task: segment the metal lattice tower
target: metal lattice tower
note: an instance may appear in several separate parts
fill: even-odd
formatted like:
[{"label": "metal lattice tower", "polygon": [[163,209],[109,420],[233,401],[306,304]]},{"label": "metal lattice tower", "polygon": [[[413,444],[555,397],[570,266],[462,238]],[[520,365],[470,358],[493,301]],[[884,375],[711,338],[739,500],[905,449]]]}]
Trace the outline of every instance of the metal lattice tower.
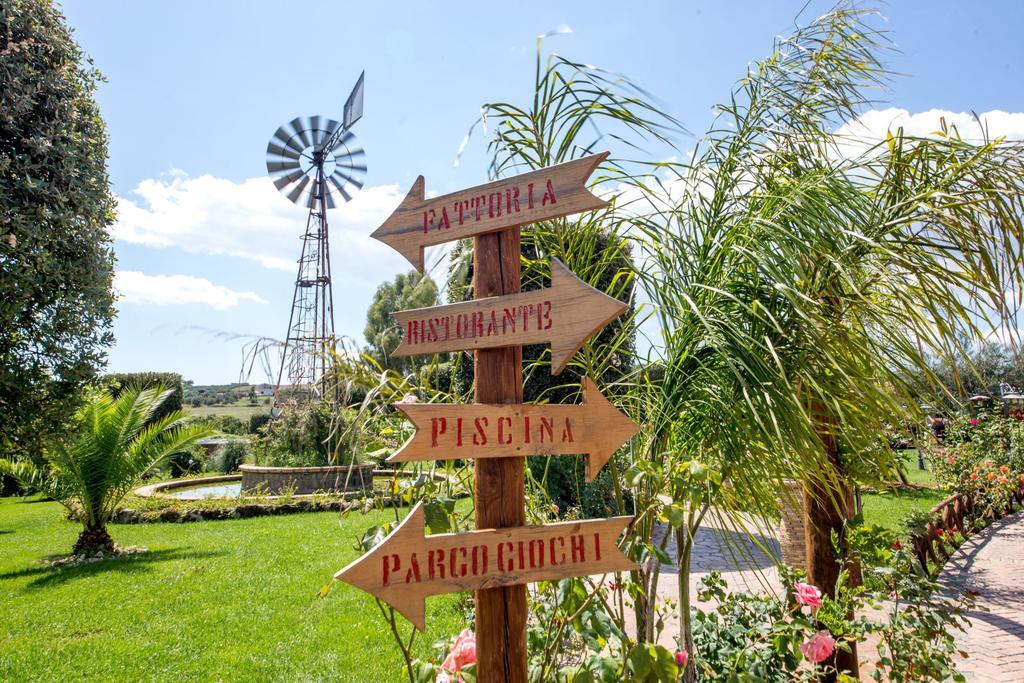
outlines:
[{"label": "metal lattice tower", "polygon": [[295,284],[291,312],[276,383],[275,404],[302,402],[322,393],[321,380],[328,368],[335,338],[328,221],[328,210],[350,200],[355,191],[363,186],[366,170],[365,153],[349,129],[362,115],[363,85],[362,74],[344,106],[344,123],[318,116],[295,119],[277,130],[267,146],[267,167],[276,187],[293,202],[309,209]]}]

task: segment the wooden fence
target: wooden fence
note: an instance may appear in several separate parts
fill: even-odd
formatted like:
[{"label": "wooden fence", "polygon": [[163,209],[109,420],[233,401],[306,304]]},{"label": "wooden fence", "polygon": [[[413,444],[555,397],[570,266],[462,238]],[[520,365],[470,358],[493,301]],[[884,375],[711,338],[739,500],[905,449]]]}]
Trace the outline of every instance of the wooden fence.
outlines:
[{"label": "wooden fence", "polygon": [[[957,530],[966,537],[973,534],[975,520],[979,518],[975,503],[971,496],[963,493],[956,493],[933,507],[930,512],[931,519],[919,534],[912,537],[913,550],[923,569],[927,572],[929,560],[937,565],[944,561],[955,547],[954,535]],[[989,508],[981,516],[990,522],[1012,512],[1015,506],[1024,504],[1024,491],[1019,490],[1012,496],[1008,509],[1000,511]]]}]

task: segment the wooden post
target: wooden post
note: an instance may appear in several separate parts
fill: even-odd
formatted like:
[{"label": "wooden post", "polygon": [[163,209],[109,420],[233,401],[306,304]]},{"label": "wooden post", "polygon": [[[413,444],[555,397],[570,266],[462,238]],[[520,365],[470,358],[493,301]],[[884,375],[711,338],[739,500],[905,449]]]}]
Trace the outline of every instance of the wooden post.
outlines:
[{"label": "wooden post", "polygon": [[[527,647],[526,638],[527,606],[525,585],[476,590],[477,680],[481,683],[527,683]],[[475,520],[477,529],[514,527],[525,525],[524,458],[493,458],[475,461]],[[474,298],[480,298],[513,294],[520,292],[520,228],[474,236],[474,267],[473,282]],[[475,350],[475,401],[479,403],[522,403],[522,346]]]}]

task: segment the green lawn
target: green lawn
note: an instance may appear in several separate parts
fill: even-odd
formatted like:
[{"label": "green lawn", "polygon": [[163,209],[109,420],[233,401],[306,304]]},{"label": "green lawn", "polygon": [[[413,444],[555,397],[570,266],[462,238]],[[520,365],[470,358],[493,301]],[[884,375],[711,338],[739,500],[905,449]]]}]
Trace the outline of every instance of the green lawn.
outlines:
[{"label": "green lawn", "polygon": [[[148,547],[148,554],[57,571],[44,568],[42,557],[69,552],[79,527],[62,519],[58,504],[21,499],[0,500],[0,681],[142,680],[213,681],[401,681],[401,658],[371,597],[342,583],[324,600],[315,595],[331,575],[358,555],[351,545],[365,527],[386,517],[381,512],[340,521],[336,513],[312,513],[215,522],[113,526],[111,532],[120,544]],[[463,628],[462,606],[455,595],[427,599],[428,634],[420,638],[419,653],[426,654],[433,642]]]},{"label": "green lawn", "polygon": [[907,474],[908,482],[915,484],[921,484],[930,485],[934,484],[934,477],[931,471],[927,459],[925,462],[926,469],[923,470],[919,469],[918,457],[918,453],[917,449],[902,450],[901,454]]},{"label": "green lawn", "polygon": [[187,414],[192,416],[203,417],[214,415],[220,415],[231,416],[247,422],[250,416],[256,414],[268,414],[271,406],[261,403],[255,406],[248,405],[247,401],[230,405],[207,405],[196,407],[187,407]]},{"label": "green lawn", "polygon": [[899,489],[891,491],[868,493],[862,494],[862,498],[865,522],[869,524],[876,524],[896,531],[903,532],[903,521],[909,513],[915,510],[927,511],[949,496],[948,492],[927,488],[918,489]]}]

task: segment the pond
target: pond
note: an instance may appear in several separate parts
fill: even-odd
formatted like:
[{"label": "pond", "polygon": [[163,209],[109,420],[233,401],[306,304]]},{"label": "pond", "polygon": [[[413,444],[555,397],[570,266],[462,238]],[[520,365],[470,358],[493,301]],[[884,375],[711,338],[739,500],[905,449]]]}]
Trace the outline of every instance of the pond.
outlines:
[{"label": "pond", "polygon": [[[198,500],[214,498],[240,498],[242,484],[241,479],[236,480],[210,482],[204,483],[199,479],[195,485],[170,487],[159,489],[159,495],[185,500]],[[393,477],[375,474],[373,480],[375,487],[389,489]],[[408,482],[404,476],[402,480]]]},{"label": "pond", "polygon": [[240,496],[241,490],[241,480],[237,481],[220,482],[201,484],[194,486],[169,489],[163,492],[165,496],[187,500],[197,500],[211,498],[235,498]]}]

